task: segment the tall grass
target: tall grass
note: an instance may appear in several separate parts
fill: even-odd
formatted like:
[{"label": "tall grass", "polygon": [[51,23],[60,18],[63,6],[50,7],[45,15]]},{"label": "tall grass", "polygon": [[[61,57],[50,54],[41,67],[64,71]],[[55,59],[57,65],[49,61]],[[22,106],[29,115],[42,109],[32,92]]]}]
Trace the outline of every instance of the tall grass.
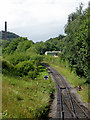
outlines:
[{"label": "tall grass", "polygon": [[35,80],[31,80],[31,79],[27,77],[21,78],[23,77],[17,77],[13,76],[5,75],[1,78],[3,78],[3,84],[2,89],[3,87],[2,94],[2,99],[3,101],[2,106],[3,118],[40,118],[42,116],[47,114],[50,98],[50,93],[51,95],[54,91],[53,83],[52,82],[50,78],[50,76],[48,80],[44,80],[44,75],[48,74],[45,69]]},{"label": "tall grass", "polygon": [[61,63],[60,58],[56,58],[51,56],[46,56],[44,60],[46,60],[43,62],[46,62],[53,67],[64,76],[65,76],[68,81],[72,84],[74,88],[78,88],[76,87],[81,86],[82,90],[81,88],[81,91],[78,92],[80,95],[83,101],[83,102],[88,103],[90,101],[90,97],[89,90],[87,89],[89,89],[87,84],[85,84],[86,80],[85,78],[82,78],[76,75],[76,74],[73,69],[72,72],[70,68],[69,69],[69,64],[66,62],[62,62]]}]

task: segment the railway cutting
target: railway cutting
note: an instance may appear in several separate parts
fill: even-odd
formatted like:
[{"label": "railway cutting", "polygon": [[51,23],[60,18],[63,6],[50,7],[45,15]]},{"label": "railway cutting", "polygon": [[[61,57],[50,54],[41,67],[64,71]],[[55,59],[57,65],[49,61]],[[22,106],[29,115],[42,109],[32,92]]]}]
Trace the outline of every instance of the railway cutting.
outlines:
[{"label": "railway cutting", "polygon": [[57,71],[52,67],[51,68],[48,64],[44,63],[40,63],[47,68],[48,72],[53,80],[54,81],[56,82],[56,93],[54,93],[54,99],[52,104],[50,108],[50,111],[48,116],[51,120],[52,118],[55,119],[53,118],[60,120],[58,119],[63,120],[89,120],[89,112],[88,108],[85,107],[82,101],[79,97],[78,93],[74,90],[73,86]]}]

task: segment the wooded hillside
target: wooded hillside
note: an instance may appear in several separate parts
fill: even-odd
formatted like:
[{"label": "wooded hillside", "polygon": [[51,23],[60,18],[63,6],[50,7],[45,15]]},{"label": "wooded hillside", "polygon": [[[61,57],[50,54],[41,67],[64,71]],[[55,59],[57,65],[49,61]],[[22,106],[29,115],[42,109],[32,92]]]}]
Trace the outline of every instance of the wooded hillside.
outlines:
[{"label": "wooded hillside", "polygon": [[60,58],[60,62],[63,61],[67,61],[68,64],[72,72],[72,70],[78,74],[76,75],[82,76],[86,78],[87,78],[87,82],[89,82],[89,78],[88,80],[89,74],[89,67],[88,69],[89,63],[89,37],[88,24],[90,24],[89,20],[90,12],[89,13],[90,9],[89,5],[88,8],[84,10],[83,9],[83,4],[80,4],[79,8],[76,9],[76,12],[74,12],[69,15],[68,16],[67,24],[65,26],[65,30],[66,36],[62,35],[59,35],[59,36],[55,38],[51,38],[45,42],[41,41],[41,42],[34,43],[33,41],[28,41],[27,38],[21,38],[15,39],[10,42],[7,42],[9,41],[3,43],[3,50],[2,48],[3,55],[6,54],[10,55],[16,53],[16,54],[21,52],[25,52],[31,54],[33,53],[33,55],[36,54],[44,55],[45,51],[61,51]]},{"label": "wooded hillside", "polygon": [[[11,32],[7,32],[7,40],[10,41],[15,38],[18,38],[20,36],[16,34]],[[5,40],[5,31],[2,31],[2,39]]]}]

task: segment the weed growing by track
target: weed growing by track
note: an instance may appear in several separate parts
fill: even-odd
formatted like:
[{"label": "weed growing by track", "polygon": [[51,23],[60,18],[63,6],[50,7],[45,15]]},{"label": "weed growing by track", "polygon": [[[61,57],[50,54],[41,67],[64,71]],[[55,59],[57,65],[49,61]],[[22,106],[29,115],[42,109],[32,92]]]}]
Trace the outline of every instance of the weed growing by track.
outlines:
[{"label": "weed growing by track", "polygon": [[88,89],[88,87],[89,89],[88,84],[85,84],[86,80],[85,78],[81,78],[78,76],[76,74],[72,69],[72,72],[68,65],[69,64],[65,62],[61,62],[60,64],[60,58],[55,58],[52,56],[47,56],[46,58],[45,56],[45,61],[43,61],[49,64],[49,65],[53,67],[58,71],[60,72],[58,73],[60,73],[64,76],[65,76],[68,81],[69,79],[69,81],[73,86],[74,87],[78,90],[78,86],[81,86],[81,90],[77,92],[80,94],[80,95],[83,101],[83,102],[88,103],[90,100],[90,94]]},{"label": "weed growing by track", "polygon": [[45,70],[40,73],[35,80],[31,80],[30,78],[26,77],[18,77],[7,75],[3,75],[3,86],[2,98],[3,102],[2,104],[3,114],[3,118],[39,118],[47,114],[48,112],[50,97],[50,96],[54,91],[53,87],[54,83],[53,84],[50,78],[48,80],[44,80],[44,75],[48,75],[49,76],[48,74]]}]

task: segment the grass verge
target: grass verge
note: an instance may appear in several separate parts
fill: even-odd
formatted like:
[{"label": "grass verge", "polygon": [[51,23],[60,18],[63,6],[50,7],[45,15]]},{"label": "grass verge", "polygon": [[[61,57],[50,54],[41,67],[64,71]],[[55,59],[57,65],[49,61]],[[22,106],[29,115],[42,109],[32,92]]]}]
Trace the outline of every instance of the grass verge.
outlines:
[{"label": "grass verge", "polygon": [[44,80],[44,75],[48,75],[49,76],[46,70],[45,70],[39,74],[35,80],[31,80],[31,79],[27,77],[21,78],[23,77],[17,77],[8,75],[4,75],[2,76],[3,80],[2,91],[2,114],[3,112],[2,117],[5,118],[38,118],[42,117],[42,116],[47,114],[48,108],[49,106],[50,96],[54,91],[54,84],[50,78],[50,76],[48,80]]},{"label": "grass verge", "polygon": [[49,61],[45,60],[44,62],[48,63],[49,65],[53,67],[60,73],[64,76],[67,78],[65,79],[68,79],[71,84],[72,84],[74,88],[78,88],[78,86],[81,86],[82,89],[79,91],[77,92],[80,94],[81,98],[83,101],[83,102],[87,103],[90,102],[90,94],[88,89],[89,89],[88,85],[86,84],[84,84],[86,80],[85,78],[81,78],[78,76],[72,71],[71,71],[69,67],[65,67],[65,64],[61,63],[58,63],[59,59],[57,58],[53,58],[52,56],[52,62],[51,60]]}]

